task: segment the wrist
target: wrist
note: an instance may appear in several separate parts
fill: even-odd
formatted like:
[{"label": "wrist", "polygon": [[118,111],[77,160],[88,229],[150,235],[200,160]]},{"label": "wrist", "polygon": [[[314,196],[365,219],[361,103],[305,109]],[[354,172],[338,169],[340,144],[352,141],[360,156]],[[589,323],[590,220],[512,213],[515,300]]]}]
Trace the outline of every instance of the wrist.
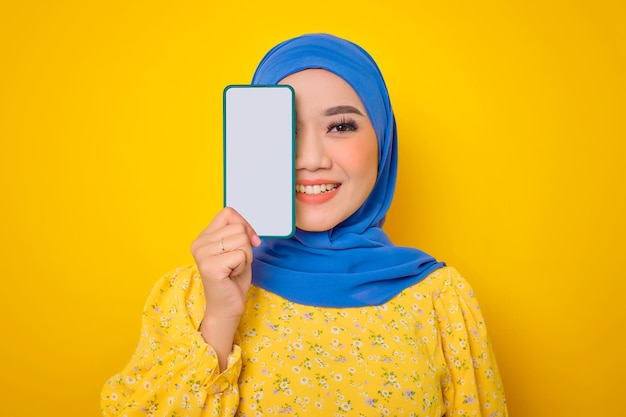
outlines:
[{"label": "wrist", "polygon": [[233,348],[234,336],[239,323],[239,317],[233,317],[223,318],[208,316],[206,316],[200,325],[199,331],[206,343],[212,347],[216,354],[218,359],[220,369],[225,371],[227,364],[227,359]]}]

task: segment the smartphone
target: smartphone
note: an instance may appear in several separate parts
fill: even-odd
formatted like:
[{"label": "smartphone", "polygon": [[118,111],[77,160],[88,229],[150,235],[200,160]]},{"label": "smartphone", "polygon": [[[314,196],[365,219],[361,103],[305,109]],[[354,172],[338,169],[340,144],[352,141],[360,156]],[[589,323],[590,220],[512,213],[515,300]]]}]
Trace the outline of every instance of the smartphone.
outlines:
[{"label": "smartphone", "polygon": [[294,91],[289,85],[229,85],[224,90],[223,102],[224,172],[224,205],[234,208],[247,220],[261,237],[287,238],[292,236],[295,231],[295,120]]}]

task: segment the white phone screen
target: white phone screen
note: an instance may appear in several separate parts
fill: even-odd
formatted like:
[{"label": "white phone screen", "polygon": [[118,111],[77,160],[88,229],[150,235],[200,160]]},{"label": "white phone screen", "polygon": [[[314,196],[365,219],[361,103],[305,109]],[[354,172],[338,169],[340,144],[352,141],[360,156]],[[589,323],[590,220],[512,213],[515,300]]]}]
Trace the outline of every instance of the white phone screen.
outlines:
[{"label": "white phone screen", "polygon": [[234,208],[247,220],[261,237],[291,237],[295,230],[295,185],[294,178],[295,126],[294,93],[292,88],[287,85],[256,86],[246,85],[230,85],[224,91],[224,205]]}]

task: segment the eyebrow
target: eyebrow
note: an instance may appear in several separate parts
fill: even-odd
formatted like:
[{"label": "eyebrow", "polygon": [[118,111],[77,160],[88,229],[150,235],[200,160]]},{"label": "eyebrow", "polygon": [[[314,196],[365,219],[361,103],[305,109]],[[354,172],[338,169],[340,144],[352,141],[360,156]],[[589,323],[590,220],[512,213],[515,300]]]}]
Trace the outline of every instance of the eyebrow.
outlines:
[{"label": "eyebrow", "polygon": [[346,105],[342,105],[338,106],[332,107],[325,111],[325,116],[331,116],[341,114],[351,113],[356,114],[363,116],[362,112],[360,111],[356,108],[352,106]]}]

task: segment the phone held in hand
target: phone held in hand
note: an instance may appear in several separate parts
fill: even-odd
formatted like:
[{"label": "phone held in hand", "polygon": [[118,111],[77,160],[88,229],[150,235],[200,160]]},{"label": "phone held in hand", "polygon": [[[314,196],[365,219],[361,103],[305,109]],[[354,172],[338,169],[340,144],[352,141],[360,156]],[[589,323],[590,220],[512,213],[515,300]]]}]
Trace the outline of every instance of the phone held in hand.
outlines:
[{"label": "phone held in hand", "polygon": [[224,205],[234,208],[247,220],[261,237],[291,237],[295,231],[295,122],[294,91],[289,85],[230,85],[225,88],[223,101],[224,165]]}]

